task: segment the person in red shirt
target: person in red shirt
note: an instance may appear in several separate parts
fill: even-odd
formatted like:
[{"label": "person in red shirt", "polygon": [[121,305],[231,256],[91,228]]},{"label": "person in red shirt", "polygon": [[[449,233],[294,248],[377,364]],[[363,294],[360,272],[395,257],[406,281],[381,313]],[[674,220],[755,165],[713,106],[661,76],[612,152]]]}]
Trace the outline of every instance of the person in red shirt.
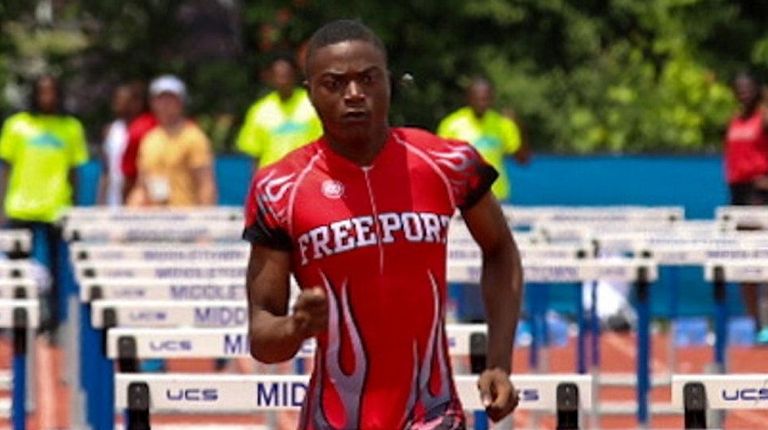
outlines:
[{"label": "person in red shirt", "polygon": [[[739,72],[733,80],[733,92],[740,105],[740,110],[731,120],[725,138],[725,149],[724,154],[726,178],[730,189],[731,205],[768,205],[768,110],[763,106],[762,87],[756,76],[748,72]],[[747,312],[756,320],[756,327],[760,328],[755,341],[760,344],[768,344],[768,327],[761,327],[759,286],[755,284],[743,284],[744,301]]]},{"label": "person in red shirt", "polygon": [[138,177],[138,157],[140,145],[142,140],[146,134],[158,125],[157,119],[153,113],[149,111],[146,101],[146,90],[144,87],[142,91],[142,96],[144,100],[144,112],[137,116],[128,125],[128,138],[121,162],[121,169],[123,176],[123,200],[125,200],[133,189]]},{"label": "person in red shirt", "polygon": [[750,205],[755,204],[762,205],[768,203],[768,137],[766,125],[768,121],[768,112],[763,105],[761,85],[755,76],[746,72],[740,72],[733,81],[733,91],[740,105],[740,111],[731,119],[725,139],[725,160],[726,178],[729,185],[732,205]]},{"label": "person in red shirt", "polygon": [[[306,73],[311,100],[323,124],[325,134],[320,139],[288,154],[284,159],[255,173],[246,202],[244,238],[252,243],[247,279],[251,355],[261,362],[272,363],[292,359],[305,340],[314,337],[318,344],[313,372],[300,420],[300,429],[465,429],[465,418],[453,382],[445,330],[447,229],[457,208],[483,252],[482,290],[488,317],[487,367],[478,378],[479,393],[490,419],[499,420],[514,410],[519,398],[510,380],[511,357],[522,289],[522,272],[518,250],[497,201],[489,190],[498,174],[469,143],[441,138],[419,129],[389,127],[390,81],[385,47],[373,32],[358,21],[339,20],[320,28],[310,39],[306,61]],[[302,289],[289,313],[289,274],[293,273]]]}]

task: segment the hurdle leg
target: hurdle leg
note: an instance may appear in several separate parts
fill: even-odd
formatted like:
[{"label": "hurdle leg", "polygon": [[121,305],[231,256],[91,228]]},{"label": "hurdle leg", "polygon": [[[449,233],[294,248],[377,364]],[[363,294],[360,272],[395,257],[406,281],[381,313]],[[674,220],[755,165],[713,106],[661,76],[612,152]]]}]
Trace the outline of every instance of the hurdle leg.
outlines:
[{"label": "hurdle leg", "polygon": [[128,407],[125,411],[125,430],[148,430],[151,428],[150,423],[150,399],[149,388],[147,384],[142,382],[134,382],[128,385],[127,394]]},{"label": "hurdle leg", "polygon": [[[714,277],[713,290],[715,306],[715,322],[714,361],[710,369],[715,373],[721,374],[726,372],[727,366],[726,360],[727,332],[728,312],[726,302],[726,282],[724,270],[722,266],[718,266],[714,268]],[[725,410],[720,410],[709,412],[710,424],[716,427],[721,427],[726,415]]]},{"label": "hurdle leg", "polygon": [[85,421],[92,426],[94,422],[94,414],[96,410],[95,399],[97,392],[95,385],[94,371],[95,357],[98,353],[96,346],[96,332],[91,323],[91,306],[87,303],[82,303],[80,311],[80,371],[81,385],[83,390],[85,403]]},{"label": "hurdle leg", "polygon": [[557,420],[556,425],[556,430],[575,430],[579,428],[579,394],[577,384],[569,383],[562,383],[557,385],[556,396],[557,407],[556,416]]},{"label": "hurdle leg", "polygon": [[26,430],[26,377],[27,333],[28,319],[25,309],[20,308],[14,310],[13,345],[13,361],[12,366],[13,370],[12,393],[12,424],[14,430]]},{"label": "hurdle leg", "polygon": [[[26,336],[27,356],[25,361],[26,365],[27,380],[35,381],[37,373],[36,369],[37,359],[37,350],[35,347],[36,337],[34,329],[30,327],[26,329]],[[37,407],[37,388],[34,382],[27,385],[26,390],[25,403],[27,412],[34,412]]]},{"label": "hurdle leg", "polygon": [[719,266],[714,268],[714,283],[713,288],[715,307],[715,334],[714,357],[715,370],[720,373],[724,373],[726,369],[727,326],[728,314],[726,303],[726,291],[725,286],[726,282],[723,268]]},{"label": "hurdle leg", "polygon": [[676,351],[675,334],[677,325],[676,321],[679,310],[679,297],[680,293],[679,278],[680,267],[675,266],[670,269],[670,290],[669,327],[667,363],[667,366],[671,374],[675,374],[677,361],[676,360]]},{"label": "hurdle leg", "polygon": [[649,420],[648,396],[650,384],[649,378],[650,342],[650,318],[649,285],[646,267],[640,267],[638,270],[636,286],[637,286],[637,300],[638,330],[637,341],[638,345],[637,358],[637,403],[638,401],[637,417],[638,423],[641,428],[648,428]]},{"label": "hurdle leg", "polygon": [[99,377],[99,409],[96,415],[96,428],[101,429],[109,429],[114,427],[114,374],[115,370],[114,363],[107,356],[107,333],[109,329],[116,326],[116,318],[113,309],[105,309],[104,314],[104,327],[98,337],[100,341],[100,349],[97,360],[97,370]]},{"label": "hurdle leg", "polygon": [[66,374],[65,379],[71,388],[70,415],[70,421],[73,428],[85,428],[85,423],[83,414],[84,408],[84,401],[82,389],[79,384],[82,379],[80,373],[81,369],[80,338],[80,327],[81,321],[80,306],[77,295],[70,295],[69,311],[70,321],[76,322],[76,324],[69,324],[69,335],[64,337],[65,341],[65,360],[66,364],[65,369]]},{"label": "hurdle leg", "polygon": [[583,283],[577,283],[578,299],[578,303],[576,309],[576,316],[578,328],[577,343],[577,373],[582,374],[587,374],[586,355],[586,336],[587,326],[584,314],[584,306],[582,300],[584,287]]},{"label": "hurdle leg", "polygon": [[683,390],[684,414],[684,429],[707,429],[706,411],[707,403],[705,386],[699,382],[689,382],[684,385]]},{"label": "hurdle leg", "polygon": [[598,286],[598,281],[591,281],[590,286],[591,305],[589,318],[590,324],[589,330],[590,332],[590,350],[591,354],[590,365],[590,373],[593,377],[592,381],[592,393],[593,407],[591,413],[591,428],[599,428],[599,422],[601,414],[599,406],[600,374],[599,365],[600,361],[599,352],[600,328],[600,323],[598,313],[598,296],[597,292]]},{"label": "hurdle leg", "polygon": [[[474,333],[470,335],[470,370],[472,374],[480,374],[485,370],[487,358],[487,335],[484,333]],[[487,415],[484,410],[473,411],[474,425],[475,430],[488,430],[489,426]]]}]

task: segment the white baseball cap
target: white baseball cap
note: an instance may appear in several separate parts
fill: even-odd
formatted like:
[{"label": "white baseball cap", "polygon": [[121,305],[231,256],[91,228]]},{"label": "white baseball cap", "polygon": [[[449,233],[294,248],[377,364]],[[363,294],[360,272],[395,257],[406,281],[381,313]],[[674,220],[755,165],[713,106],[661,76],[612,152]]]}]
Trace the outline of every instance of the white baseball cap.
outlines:
[{"label": "white baseball cap", "polygon": [[163,93],[170,93],[175,95],[184,100],[186,99],[186,86],[177,76],[168,74],[170,75],[163,75],[156,78],[151,82],[149,90],[151,96],[157,96]]}]

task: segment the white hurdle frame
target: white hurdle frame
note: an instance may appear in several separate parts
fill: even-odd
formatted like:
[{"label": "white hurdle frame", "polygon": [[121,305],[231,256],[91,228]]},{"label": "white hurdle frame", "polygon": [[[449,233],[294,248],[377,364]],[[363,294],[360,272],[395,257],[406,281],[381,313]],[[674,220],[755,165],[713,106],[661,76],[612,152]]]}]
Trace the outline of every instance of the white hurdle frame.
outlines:
[{"label": "white hurdle frame", "polygon": [[[145,374],[117,373],[115,388],[115,412],[122,410],[126,412],[127,430],[146,428],[150,425],[151,412],[161,412],[252,414],[259,411],[299,410],[309,384],[309,375],[231,375]],[[516,388],[523,393],[518,409],[525,410],[556,412],[558,421],[557,429],[578,429],[579,412],[592,409],[592,379],[589,375],[555,374],[549,376],[514,375],[510,378]],[[477,390],[477,375],[453,375],[456,390],[465,410],[471,411],[484,410]]]},{"label": "white hurdle frame", "polygon": [[[107,357],[111,359],[126,358],[121,349],[126,349],[126,339],[130,339],[129,355],[136,359],[207,358],[249,357],[248,331],[246,327],[222,328],[151,328],[115,327],[107,331]],[[471,356],[472,334],[487,334],[487,324],[446,324],[448,351],[451,356]],[[299,358],[311,357],[314,353],[314,341],[308,341],[298,354]]]}]

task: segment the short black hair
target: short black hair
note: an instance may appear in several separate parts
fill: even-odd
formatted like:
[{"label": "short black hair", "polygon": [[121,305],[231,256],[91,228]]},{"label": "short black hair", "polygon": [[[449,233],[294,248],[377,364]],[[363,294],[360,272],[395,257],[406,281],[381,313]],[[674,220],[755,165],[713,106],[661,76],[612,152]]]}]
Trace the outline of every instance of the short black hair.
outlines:
[{"label": "short black hair", "polygon": [[317,50],[327,46],[347,41],[364,41],[372,44],[384,54],[385,63],[387,60],[387,53],[385,45],[379,37],[368,27],[359,20],[353,19],[340,19],[326,24],[317,30],[308,41],[305,61],[306,65]]},{"label": "short black hair", "polygon": [[732,85],[735,85],[736,81],[741,79],[745,79],[750,81],[758,87],[762,87],[763,83],[758,74],[753,69],[741,69],[736,72],[731,82]]},{"label": "short black hair", "polygon": [[488,86],[491,90],[495,90],[493,82],[486,76],[481,74],[478,74],[471,76],[468,82],[467,86],[467,90],[475,86]]},{"label": "short black hair", "polygon": [[278,51],[271,54],[267,64],[267,69],[271,69],[276,63],[281,62],[285,62],[297,73],[299,72],[299,68],[296,57],[290,53],[285,51]]},{"label": "short black hair", "polygon": [[55,75],[49,74],[43,74],[36,78],[33,82],[30,94],[29,105],[30,111],[33,113],[41,113],[41,108],[39,104],[40,84],[45,80],[51,80],[54,86],[54,90],[56,94],[56,98],[57,104],[55,108],[57,113],[63,113],[64,109],[63,90],[60,80]]}]

